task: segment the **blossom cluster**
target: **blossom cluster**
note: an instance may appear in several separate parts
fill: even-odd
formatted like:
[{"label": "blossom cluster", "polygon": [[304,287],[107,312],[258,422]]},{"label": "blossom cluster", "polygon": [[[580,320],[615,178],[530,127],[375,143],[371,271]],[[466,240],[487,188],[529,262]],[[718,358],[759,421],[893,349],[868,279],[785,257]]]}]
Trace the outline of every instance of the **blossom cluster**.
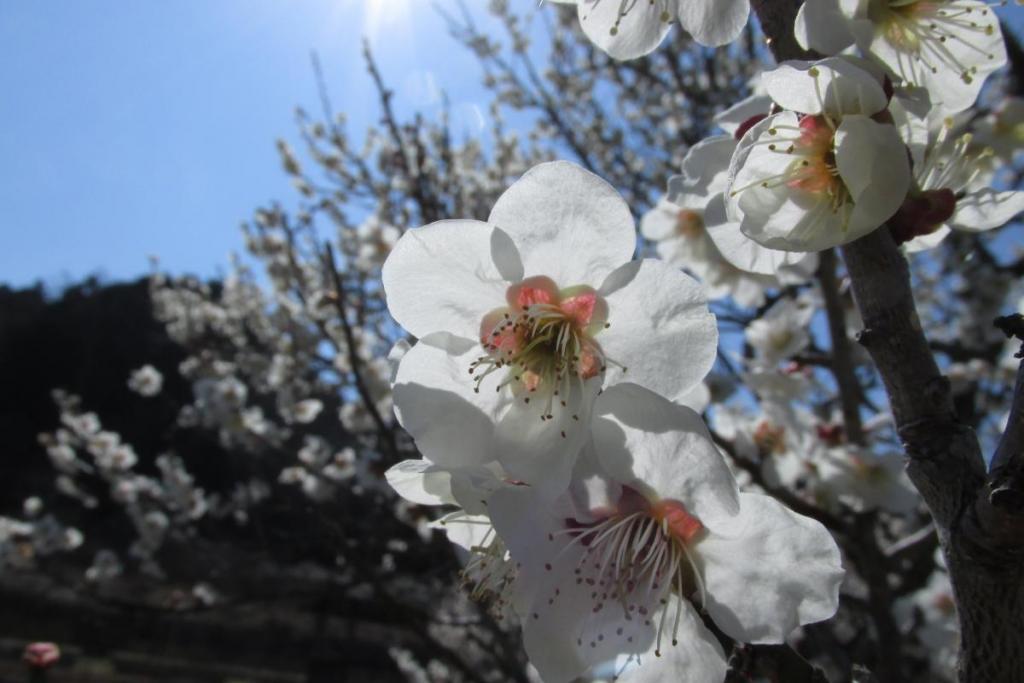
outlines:
[{"label": "blossom cluster", "polygon": [[[794,627],[832,614],[804,615],[760,641],[744,630],[730,631],[707,602],[715,563],[698,552],[716,532],[678,489],[660,486],[697,470],[683,458],[662,468],[648,462],[651,453],[681,450],[632,439],[617,412],[641,405],[646,418],[659,412],[654,404],[707,406],[682,382],[669,385],[673,356],[652,347],[661,331],[638,316],[628,318],[635,338],[615,331],[623,305],[645,310],[661,324],[690,314],[657,309],[657,301],[674,286],[652,276],[646,302],[616,293],[612,233],[604,226],[616,216],[597,192],[566,209],[588,184],[580,170],[548,165],[532,169],[500,199],[486,222],[450,221],[415,229],[400,239],[382,272],[390,310],[400,326],[420,340],[403,359],[394,384],[396,412],[425,459],[405,462],[388,472],[392,486],[415,503],[460,507],[441,521],[450,539],[469,552],[465,576],[474,596],[489,598],[499,614],[515,615],[522,623],[527,652],[545,680],[567,680],[599,670],[657,680],[669,671],[693,680],[722,680],[711,655],[696,648],[677,656],[689,664],[648,663],[686,618],[684,608],[670,614],[668,595],[650,607],[653,641],[630,622],[632,587],[662,560],[684,567],[666,592],[692,605],[738,642],[780,642]],[[993,190],[996,148],[1011,161],[1013,126],[1010,102],[983,122],[956,116],[975,103],[985,78],[1006,62],[998,21],[983,3],[892,3],[882,10],[806,2],[794,28],[800,44],[830,56],[820,60],[784,62],[753,83],[755,94],[715,117],[724,134],[692,144],[660,202],[643,216],[641,232],[661,258],[699,278],[704,296],[762,310],[747,323],[741,380],[755,394],[760,412],[743,402],[712,407],[714,439],[728,444],[742,484],[770,491],[795,491],[795,499],[842,514],[878,513],[895,534],[907,533],[920,511],[919,499],[905,476],[884,416],[866,423],[818,405],[813,413],[796,406],[806,395],[828,391],[806,362],[820,352],[808,329],[825,302],[816,286],[820,252],[847,244],[884,226],[908,254],[935,246],[954,230],[976,233],[1005,225],[1024,209],[1024,193]],[[661,44],[674,21],[705,46],[730,42],[746,25],[747,3],[639,3],[604,0],[558,0],[576,6],[582,32],[616,60],[643,57]],[[694,336],[672,346],[688,367],[703,356]],[[836,311],[841,331],[852,336],[859,329],[856,310]],[[652,538],[672,538],[682,552],[658,557]],[[624,423],[640,432],[659,431],[650,420]],[[615,464],[604,442],[626,443]],[[678,303],[690,299],[680,287],[669,296]],[[665,422],[680,430],[687,419],[677,415]],[[809,585],[826,583],[823,573],[805,577]],[[591,264],[591,275],[574,270],[573,263]],[[865,364],[864,352],[854,350],[854,365]],[[616,429],[594,427],[619,418]]]},{"label": "blossom cluster", "polygon": [[[91,509],[114,501],[136,535],[127,551],[96,546],[94,534],[65,526],[29,497],[20,518],[0,518],[0,568],[36,566],[38,557],[78,550],[95,556],[84,577],[96,586],[140,567],[150,581],[167,578],[160,557],[173,542],[195,543],[213,516],[243,524],[265,499],[302,498],[307,522],[344,530],[325,572],[354,595],[389,593],[438,624],[483,623],[408,557],[441,530],[464,555],[463,583],[507,625],[521,625],[528,655],[543,679],[724,680],[730,639],[739,643],[800,642],[803,626],[836,613],[840,580],[845,600],[830,623],[813,631],[836,671],[872,655],[872,631],[897,636],[917,658],[901,671],[932,667],[931,681],[948,674],[957,640],[949,578],[931,551],[927,512],[902,469],[899,443],[863,349],[836,347],[863,327],[829,251],[883,226],[911,254],[940,269],[915,272],[922,326],[948,353],[947,371],[957,398],[974,406],[979,429],[993,431],[1004,421],[1015,350],[988,332],[989,320],[1019,298],[1011,268],[975,251],[974,233],[1003,224],[1021,208],[1020,193],[990,189],[1020,145],[1020,103],[1011,99],[976,117],[957,108],[1003,60],[1000,45],[982,42],[1000,30],[989,9],[967,3],[892,3],[887,14],[808,2],[796,23],[797,38],[820,52],[843,51],[822,61],[785,63],[749,82],[753,97],[739,99],[755,64],[732,51],[662,50],[631,69],[554,33],[547,94],[533,79],[517,79],[492,43],[467,34],[503,107],[549,107],[529,137],[502,132],[499,108],[491,109],[496,138],[454,145],[443,128],[420,123],[372,131],[361,148],[347,141],[343,119],[299,122],[316,167],[310,171],[288,143],[278,143],[283,167],[302,199],[297,212],[265,206],[244,227],[246,249],[267,277],[237,259],[222,283],[153,275],[154,312],[188,354],[177,369],[192,394],[176,415],[179,429],[209,431],[245,464],[228,492],[213,492],[182,458],[163,452],[155,466],[73,401],[59,400],[61,427],[42,438],[60,493]],[[560,16],[614,57],[634,57],[657,46],[675,23],[707,44],[729,41],[746,25],[747,2],[730,2],[721,14],[705,3],[582,0]],[[146,405],[161,400],[176,373],[143,365],[124,382]],[[455,672],[396,646],[390,656],[412,680],[448,680]],[[566,162],[541,164],[557,149],[571,149],[594,175]],[[414,452],[386,474],[404,500],[386,494],[376,475]],[[837,366],[846,358],[853,385],[839,386]],[[193,592],[204,605],[218,594],[200,583]],[[325,229],[338,232],[329,247],[319,239]],[[887,62],[886,40],[903,50]],[[929,72],[906,68],[908,53]],[[612,88],[612,104],[592,95]],[[450,637],[454,651],[473,646]]]},{"label": "blossom cluster", "polygon": [[610,186],[574,164],[555,162],[534,167],[499,198],[487,221],[446,220],[407,232],[396,245],[381,271],[389,308],[396,320],[419,340],[400,360],[393,389],[396,413],[424,458],[395,465],[387,474],[391,485],[413,502],[457,506],[440,521],[452,541],[470,552],[465,575],[474,595],[488,598],[498,614],[514,614],[521,620],[527,653],[545,681],[567,681],[609,665],[631,680],[660,680],[674,672],[696,681],[722,682],[727,667],[721,646],[702,623],[702,615],[739,642],[780,643],[799,625],[826,619],[836,611],[843,572],[837,546],[820,522],[792,513],[771,497],[741,491],[698,414],[684,405],[714,363],[718,334],[700,285],[668,263],[632,259],[636,238],[631,212]]},{"label": "blossom cluster", "polygon": [[[645,232],[666,254],[684,247],[699,252],[698,259],[712,282],[724,282],[749,302],[749,276],[788,274],[797,257],[779,252],[814,252],[848,243],[888,223],[895,240],[912,252],[937,245],[952,229],[978,232],[1001,226],[1024,210],[1024,194],[992,190],[994,145],[991,134],[978,141],[951,117],[974,105],[988,76],[1007,62],[999,21],[989,6],[979,1],[865,3],[809,0],[802,5],[793,28],[801,46],[831,56],[815,62],[789,61],[763,73],[754,95],[717,118],[726,135],[709,138],[690,148],[680,176],[671,183],[662,214],[676,214],[674,231],[667,216],[650,221]],[[582,29],[593,42],[618,60],[647,55],[660,44],[675,20],[701,44],[716,45],[735,39],[747,21],[747,2],[730,3],[727,10],[714,3],[634,3],[609,0],[561,0],[577,5]],[[730,265],[737,266],[746,276],[725,279]]]}]

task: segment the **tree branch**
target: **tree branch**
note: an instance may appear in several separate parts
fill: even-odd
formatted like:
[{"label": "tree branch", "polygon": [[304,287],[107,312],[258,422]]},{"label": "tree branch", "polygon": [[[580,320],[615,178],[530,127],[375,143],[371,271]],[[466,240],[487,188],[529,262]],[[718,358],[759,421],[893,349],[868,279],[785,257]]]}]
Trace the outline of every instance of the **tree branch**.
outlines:
[{"label": "tree branch", "polygon": [[860,402],[859,398],[862,392],[854,370],[849,341],[846,331],[845,317],[836,276],[836,260],[835,253],[832,248],[820,253],[818,277],[822,289],[832,346],[831,361],[831,369],[837,383],[847,440],[853,444],[863,445],[864,437],[859,407]]}]

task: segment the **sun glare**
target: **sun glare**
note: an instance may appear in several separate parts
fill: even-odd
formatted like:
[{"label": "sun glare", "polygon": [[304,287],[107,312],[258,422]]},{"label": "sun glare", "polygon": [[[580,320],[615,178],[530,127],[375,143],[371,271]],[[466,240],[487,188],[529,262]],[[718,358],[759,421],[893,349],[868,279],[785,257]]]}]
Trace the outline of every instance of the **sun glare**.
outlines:
[{"label": "sun glare", "polygon": [[362,0],[365,4],[363,24],[363,35],[372,42],[376,42],[382,31],[387,30],[402,30],[409,27],[414,4],[414,0]]}]

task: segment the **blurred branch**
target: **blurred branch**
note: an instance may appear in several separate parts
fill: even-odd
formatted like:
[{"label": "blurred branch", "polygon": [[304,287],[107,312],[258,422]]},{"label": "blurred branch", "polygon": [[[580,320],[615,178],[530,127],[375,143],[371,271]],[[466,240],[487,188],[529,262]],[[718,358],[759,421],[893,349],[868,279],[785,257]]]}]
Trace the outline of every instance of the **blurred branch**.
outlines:
[{"label": "blurred branch", "polygon": [[858,445],[864,445],[864,435],[860,414],[859,397],[863,392],[856,377],[846,330],[845,316],[836,275],[837,260],[833,249],[828,249],[820,253],[818,279],[822,289],[832,346],[831,369],[837,383],[847,440]]},{"label": "blurred branch", "polygon": [[398,452],[393,429],[386,422],[378,409],[374,398],[366,384],[362,371],[363,361],[359,356],[357,344],[352,327],[348,319],[345,287],[335,261],[333,249],[329,242],[324,242],[323,266],[332,286],[333,294],[330,298],[336,309],[346,342],[346,352],[357,391],[379,432],[382,442],[386,444],[393,460],[398,461]]},{"label": "blurred branch", "polygon": [[725,683],[747,683],[752,680],[763,680],[769,683],[830,683],[824,673],[805,659],[788,645],[735,645],[729,661],[730,668]]},{"label": "blurred branch", "polygon": [[[392,92],[385,85],[372,54],[368,41],[363,41],[363,53],[369,73],[378,92],[382,109],[382,120],[398,150],[398,160],[402,170],[410,183],[410,192],[419,209],[422,223],[432,223],[444,217],[444,208],[437,199],[436,194],[430,192],[427,186],[427,178],[420,168],[414,168],[410,161],[411,154],[407,148],[408,143],[401,132],[391,105]],[[417,164],[423,164],[423,154],[416,154]]]},{"label": "blurred branch", "polygon": [[794,511],[817,520],[834,533],[844,534],[847,530],[847,525],[842,519],[823,509],[806,501],[785,487],[772,485],[768,483],[763,474],[760,464],[738,454],[732,443],[725,439],[712,429],[711,436],[715,443],[728,454],[731,460],[742,470],[748,473],[755,484],[767,493],[781,502]]}]

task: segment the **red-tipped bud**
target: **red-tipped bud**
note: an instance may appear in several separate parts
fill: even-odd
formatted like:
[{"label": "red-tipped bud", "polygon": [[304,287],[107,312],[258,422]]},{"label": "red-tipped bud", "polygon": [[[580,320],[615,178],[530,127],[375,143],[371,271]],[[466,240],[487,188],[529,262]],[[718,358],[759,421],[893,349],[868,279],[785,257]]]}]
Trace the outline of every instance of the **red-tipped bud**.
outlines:
[{"label": "red-tipped bud", "polygon": [[843,441],[843,427],[839,424],[819,424],[816,428],[818,438],[829,446],[837,446]]},{"label": "red-tipped bud", "polygon": [[894,239],[899,245],[921,236],[931,234],[952,216],[956,207],[956,197],[952,190],[943,187],[943,189],[926,191],[914,196],[908,196],[888,223]]}]

